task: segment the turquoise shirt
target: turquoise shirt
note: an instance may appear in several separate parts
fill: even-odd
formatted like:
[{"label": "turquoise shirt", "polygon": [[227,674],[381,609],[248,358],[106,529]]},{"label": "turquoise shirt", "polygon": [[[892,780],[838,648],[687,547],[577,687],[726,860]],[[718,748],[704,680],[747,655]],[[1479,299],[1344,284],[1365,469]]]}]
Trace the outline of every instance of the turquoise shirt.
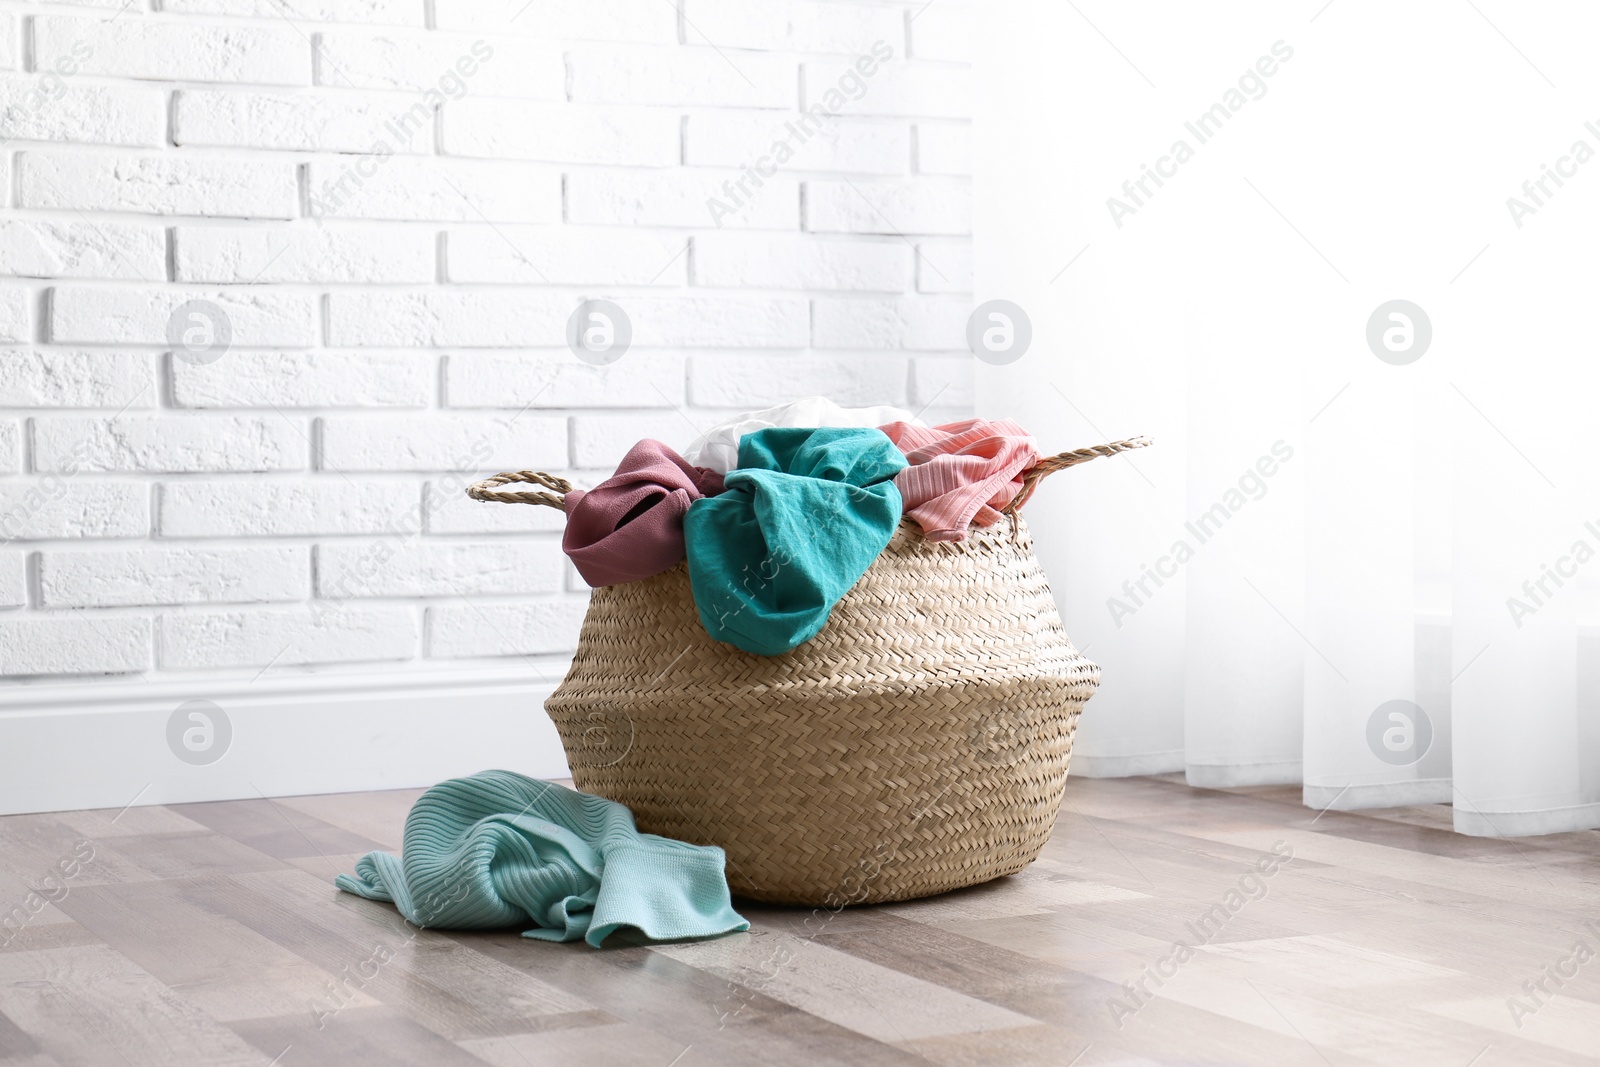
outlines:
[{"label": "turquoise shirt", "polygon": [[334,883],[343,891],[394,904],[407,920],[422,927],[480,929],[535,924],[522,936],[551,941],[585,940],[594,948],[617,929],[632,928],[655,940],[699,938],[748,929],[748,923],[732,909],[722,850],[638,832],[630,810],[615,802],[501,769],[436,784],[418,799],[407,818],[401,856],[375,851],[358,861],[355,876],[339,874]]},{"label": "turquoise shirt", "polygon": [[726,492],[693,501],[685,518],[686,551],[692,593],[702,624],[713,638],[760,655],[781,655],[813,637],[824,627],[833,607],[886,547],[901,518],[902,500],[892,478],[908,464],[899,449],[879,429],[775,427],[748,434],[739,441],[739,466],[726,475]]}]

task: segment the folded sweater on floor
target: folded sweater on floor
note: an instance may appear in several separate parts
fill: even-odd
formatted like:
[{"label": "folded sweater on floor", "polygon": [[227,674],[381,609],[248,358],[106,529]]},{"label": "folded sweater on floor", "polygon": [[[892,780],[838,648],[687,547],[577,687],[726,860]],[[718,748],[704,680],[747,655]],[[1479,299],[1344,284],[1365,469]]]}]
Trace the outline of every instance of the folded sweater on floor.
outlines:
[{"label": "folded sweater on floor", "polygon": [[742,464],[737,460],[742,437],[759,430],[774,427],[846,427],[869,428],[897,422],[920,426],[924,425],[910,413],[892,406],[845,408],[824,397],[813,396],[761,410],[742,414],[713,427],[690,444],[683,453],[688,462],[724,473]]},{"label": "folded sweater on floor", "polygon": [[927,539],[935,541],[963,541],[972,523],[986,528],[999,520],[1001,511],[1022,488],[1022,474],[1038,462],[1039,454],[1033,437],[1012,420],[973,419],[934,427],[895,423],[881,429],[905,454],[909,465],[894,478],[903,499],[906,516],[918,523]]},{"label": "folded sweater on floor", "polygon": [[692,465],[660,441],[645,439],[632,446],[612,476],[590,491],[573,490],[565,498],[567,523],[561,546],[588,584],[596,587],[636,581],[668,570],[684,558],[683,518],[692,500],[724,491],[722,474]]},{"label": "folded sweater on floor", "polygon": [[418,926],[451,929],[480,929],[533,924],[522,936],[550,941],[586,940],[594,948],[617,929],[631,928],[654,940],[708,937],[748,929],[748,923],[731,908],[723,851],[638,832],[630,811],[620,804],[501,769],[436,784],[418,799],[407,818],[401,856],[375,851],[358,861],[355,876],[341,874],[334,880],[339,889],[371,899],[393,902],[404,917]]},{"label": "folded sweater on floor", "polygon": [[744,436],[739,449],[739,466],[727,475],[725,493],[693,501],[684,522],[691,591],[703,626],[712,637],[754,654],[779,655],[810,639],[824,626],[835,603],[850,589],[886,546],[901,517],[901,499],[892,478],[906,466],[904,456],[880,430],[859,428],[768,428]]}]

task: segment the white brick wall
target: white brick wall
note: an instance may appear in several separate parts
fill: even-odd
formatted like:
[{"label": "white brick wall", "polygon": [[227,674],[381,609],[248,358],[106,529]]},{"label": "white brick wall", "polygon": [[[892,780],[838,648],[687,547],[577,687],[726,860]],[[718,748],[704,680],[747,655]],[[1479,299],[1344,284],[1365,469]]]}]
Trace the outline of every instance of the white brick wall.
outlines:
[{"label": "white brick wall", "polygon": [[26,562],[24,554],[18,551],[0,551],[0,608],[14,608],[26,606]]},{"label": "white brick wall", "polygon": [[254,158],[229,159],[183,155],[162,156],[137,153],[24,151],[14,153],[17,173],[15,207],[39,211],[129,212],[159,215],[249,217],[260,219],[293,219],[298,211],[296,165],[290,160]]},{"label": "white brick wall", "polygon": [[306,550],[287,545],[252,549],[215,549],[199,547],[44,551],[39,554],[40,601],[44,607],[82,607],[302,600],[309,591],[310,562]]},{"label": "white brick wall", "polygon": [[[550,509],[472,503],[462,486],[498,469],[545,469],[591,485],[642,435],[681,445],[726,413],[819,392],[850,404],[895,403],[953,418],[971,406],[971,365],[962,345],[971,287],[967,52],[971,10],[952,0],[384,0],[0,1],[0,467],[0,675],[202,677],[208,672],[319,669],[395,672],[463,661],[559,658],[573,649],[585,599],[559,552],[560,514]],[[593,367],[566,349],[568,318],[591,298],[616,301],[631,323],[632,347],[617,363]],[[231,346],[216,359],[171,349],[197,306],[224,319]],[[839,113],[821,122],[803,110],[820,101]]]}]

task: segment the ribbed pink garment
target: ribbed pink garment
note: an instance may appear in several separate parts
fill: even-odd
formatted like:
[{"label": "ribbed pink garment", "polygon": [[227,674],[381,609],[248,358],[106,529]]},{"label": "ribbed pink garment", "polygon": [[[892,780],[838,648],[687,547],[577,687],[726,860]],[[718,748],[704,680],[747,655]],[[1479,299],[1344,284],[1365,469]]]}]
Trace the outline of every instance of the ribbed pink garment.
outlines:
[{"label": "ribbed pink garment", "polygon": [[999,520],[1001,511],[1022,488],[1022,473],[1037,463],[1040,456],[1034,439],[1014,421],[973,419],[934,427],[922,427],[899,422],[879,427],[905,454],[910,465],[894,478],[903,499],[905,515],[918,523],[927,539],[937,541],[963,541],[972,523],[986,528]]},{"label": "ribbed pink garment", "polygon": [[612,476],[591,491],[572,490],[565,498],[567,521],[562,547],[587,583],[594,587],[632,582],[662,573],[685,558],[683,519],[692,500],[722,493],[725,487],[722,474],[690,464],[668,446],[647,438],[632,446]]}]

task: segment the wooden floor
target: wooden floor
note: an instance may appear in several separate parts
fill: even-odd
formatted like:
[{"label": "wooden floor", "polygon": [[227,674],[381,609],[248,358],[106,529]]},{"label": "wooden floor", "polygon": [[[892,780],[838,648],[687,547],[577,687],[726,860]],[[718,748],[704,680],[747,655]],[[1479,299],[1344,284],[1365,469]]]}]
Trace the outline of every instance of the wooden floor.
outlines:
[{"label": "wooden floor", "polygon": [[387,906],[337,893],[330,879],[370,848],[395,848],[413,791],[0,818],[0,1007],[0,1065],[282,1064],[687,1067],[699,1064],[1014,1064],[1425,1065],[1588,1064],[1600,1058],[1600,833],[1500,842],[1453,835],[1446,808],[1320,814],[1299,805],[1297,788],[1195,791],[1176,779],[1072,780],[1051,845],[1022,875],[928,901],[831,913],[742,905],[753,931],[706,943],[594,949],[524,940],[515,931],[467,934],[413,930]]}]

